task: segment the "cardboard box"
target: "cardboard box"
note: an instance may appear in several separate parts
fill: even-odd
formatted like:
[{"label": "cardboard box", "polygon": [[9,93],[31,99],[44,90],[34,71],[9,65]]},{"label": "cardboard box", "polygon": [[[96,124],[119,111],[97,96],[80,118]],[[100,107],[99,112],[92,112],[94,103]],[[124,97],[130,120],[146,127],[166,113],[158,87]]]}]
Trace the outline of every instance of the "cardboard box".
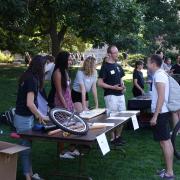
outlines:
[{"label": "cardboard box", "polygon": [[3,180],[16,180],[17,163],[18,153],[19,152],[28,149],[28,147],[26,147],[14,144],[1,141],[0,142],[0,179]]}]

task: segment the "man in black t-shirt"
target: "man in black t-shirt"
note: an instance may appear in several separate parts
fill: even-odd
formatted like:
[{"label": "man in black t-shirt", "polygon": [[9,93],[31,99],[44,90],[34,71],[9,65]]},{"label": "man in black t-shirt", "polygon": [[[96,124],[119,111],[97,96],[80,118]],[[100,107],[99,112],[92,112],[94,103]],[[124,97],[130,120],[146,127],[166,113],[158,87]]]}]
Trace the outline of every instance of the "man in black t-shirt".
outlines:
[{"label": "man in black t-shirt", "polygon": [[[125,98],[124,95],[125,87],[122,78],[125,75],[123,70],[121,66],[117,64],[118,56],[118,50],[116,46],[109,46],[107,50],[108,57],[102,66],[99,74],[98,85],[104,89],[104,98],[107,111],[112,112],[116,112],[126,110]],[[116,131],[117,132],[112,133],[111,140],[112,143],[116,145],[120,145],[124,144],[124,140],[123,142],[121,135],[123,126]]]}]

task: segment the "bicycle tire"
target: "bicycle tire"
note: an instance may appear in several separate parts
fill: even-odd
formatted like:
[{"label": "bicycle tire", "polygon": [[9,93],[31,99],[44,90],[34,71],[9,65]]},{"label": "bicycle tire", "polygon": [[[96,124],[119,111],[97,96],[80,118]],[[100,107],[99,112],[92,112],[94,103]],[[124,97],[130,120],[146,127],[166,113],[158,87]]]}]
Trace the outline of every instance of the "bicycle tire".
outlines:
[{"label": "bicycle tire", "polygon": [[172,134],[171,139],[173,146],[174,150],[174,154],[177,159],[180,159],[180,149],[177,149],[176,144],[177,135],[180,129],[180,120],[175,127]]},{"label": "bicycle tire", "polygon": [[62,130],[71,134],[78,135],[86,135],[89,129],[89,127],[86,121],[79,117],[78,115],[74,114],[73,119],[73,121],[76,117],[76,120],[80,121],[84,126],[84,129],[80,131],[76,130],[73,130],[69,128],[66,126],[65,126],[60,122],[59,122],[55,116],[55,113],[64,113],[70,117],[73,113],[69,111],[65,110],[67,109],[58,108],[54,108],[50,110],[49,116],[51,120],[56,126]]}]

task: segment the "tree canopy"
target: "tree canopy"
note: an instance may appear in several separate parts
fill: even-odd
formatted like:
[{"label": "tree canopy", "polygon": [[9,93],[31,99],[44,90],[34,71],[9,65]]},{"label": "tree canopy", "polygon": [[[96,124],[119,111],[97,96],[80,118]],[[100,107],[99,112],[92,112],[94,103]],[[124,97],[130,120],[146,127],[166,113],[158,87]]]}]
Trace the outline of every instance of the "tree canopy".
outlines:
[{"label": "tree canopy", "polygon": [[55,56],[62,47],[73,49],[72,45],[68,44],[68,42],[74,43],[77,48],[76,49],[84,50],[86,42],[92,43],[94,46],[101,45],[105,43],[110,44],[115,44],[122,49],[126,51],[142,52],[151,51],[161,48],[163,49],[175,47],[179,48],[180,20],[178,14],[178,10],[180,6],[178,1],[172,0],[98,0],[67,0],[48,0],[44,1],[38,0],[1,0],[0,13],[0,49],[8,49],[14,52],[22,52],[27,50],[38,51],[43,50],[48,51],[50,45],[52,54]]}]

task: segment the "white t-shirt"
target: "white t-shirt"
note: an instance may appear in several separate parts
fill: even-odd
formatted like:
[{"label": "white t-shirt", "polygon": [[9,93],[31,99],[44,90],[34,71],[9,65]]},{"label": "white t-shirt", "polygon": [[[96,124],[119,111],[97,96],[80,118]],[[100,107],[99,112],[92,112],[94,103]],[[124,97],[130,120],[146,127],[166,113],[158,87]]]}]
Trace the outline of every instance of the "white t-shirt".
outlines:
[{"label": "white t-shirt", "polygon": [[51,78],[54,68],[55,64],[53,63],[47,63],[49,64],[45,64],[45,80],[51,80]]},{"label": "white t-shirt", "polygon": [[77,92],[81,92],[80,85],[80,84],[84,84],[86,91],[87,92],[89,92],[92,88],[93,84],[96,83],[97,79],[97,72],[93,73],[95,74],[91,76],[86,76],[83,71],[79,70],[78,69],[78,73],[77,71],[76,77],[73,84],[73,90]]},{"label": "white t-shirt", "polygon": [[156,106],[158,97],[157,90],[155,84],[158,82],[164,83],[165,85],[165,99],[164,103],[162,107],[162,109],[160,113],[164,113],[169,112],[168,107],[167,109],[167,104],[169,96],[169,80],[167,75],[164,70],[160,69],[156,71],[153,77],[152,93],[152,100],[151,109],[152,113],[154,113],[156,109]]}]

